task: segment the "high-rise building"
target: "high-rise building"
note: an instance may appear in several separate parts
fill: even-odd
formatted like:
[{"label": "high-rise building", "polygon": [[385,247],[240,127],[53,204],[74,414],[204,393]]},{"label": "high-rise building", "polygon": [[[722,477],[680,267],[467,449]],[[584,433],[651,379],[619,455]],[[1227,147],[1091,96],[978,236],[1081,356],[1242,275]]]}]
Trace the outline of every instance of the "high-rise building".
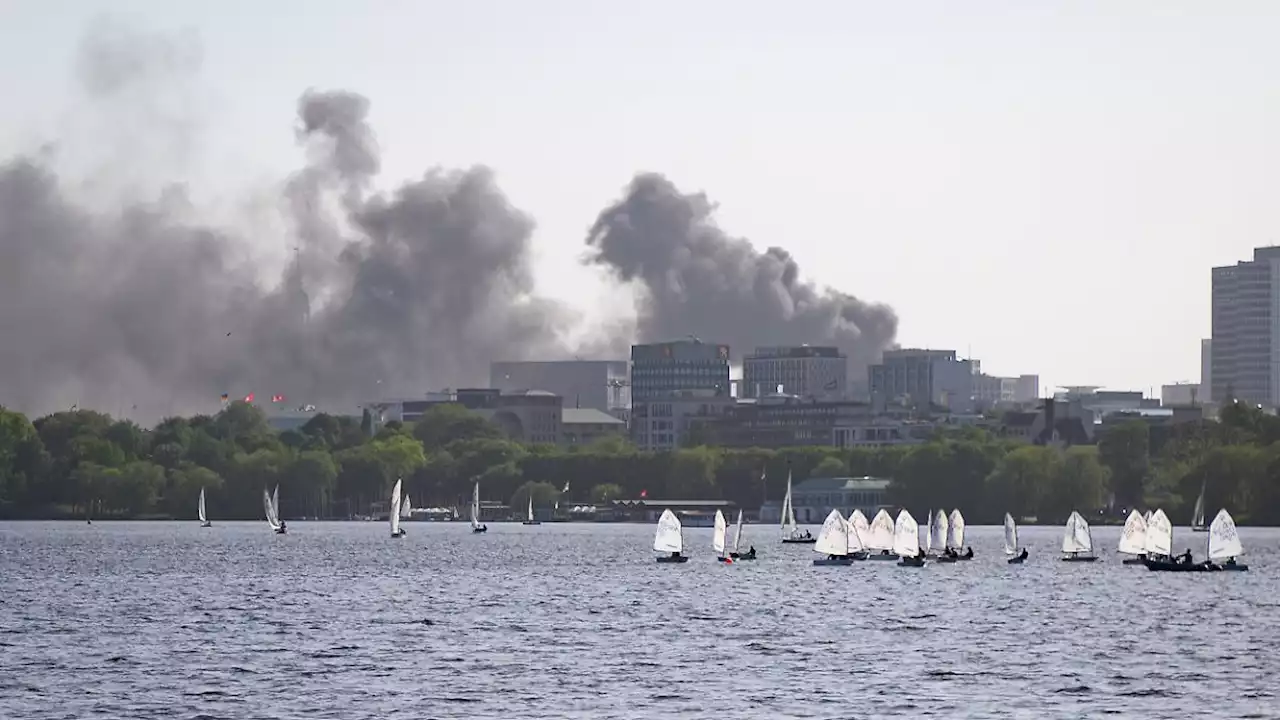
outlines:
[{"label": "high-rise building", "polygon": [[509,393],[531,390],[544,390],[560,396],[566,408],[589,408],[616,415],[630,406],[630,393],[628,383],[628,362],[623,360],[591,361],[570,360],[566,361],[553,361],[491,362],[490,387]]},{"label": "high-rise building", "polygon": [[1210,364],[1210,397],[1219,402],[1231,395],[1241,400],[1271,408],[1280,407],[1280,313],[1272,309],[1280,306],[1280,246],[1256,248],[1252,260],[1241,261],[1233,265],[1212,268],[1212,322]]},{"label": "high-rise building", "polygon": [[631,392],[632,396],[631,435],[633,442],[643,449],[663,450],[676,448],[700,421],[721,416],[735,402],[730,393],[729,346],[693,340],[631,346]]},{"label": "high-rise building", "polygon": [[827,400],[844,399],[848,390],[848,358],[835,347],[802,345],[790,347],[760,347],[743,359],[742,382],[739,397],[760,398],[779,392],[794,396]]},{"label": "high-rise building", "polygon": [[975,364],[969,360],[959,360],[954,350],[901,349],[885,351],[882,363],[868,367],[868,378],[872,396],[881,402],[892,404],[903,404],[924,409],[932,405],[946,408],[957,413],[973,412],[975,405]]}]

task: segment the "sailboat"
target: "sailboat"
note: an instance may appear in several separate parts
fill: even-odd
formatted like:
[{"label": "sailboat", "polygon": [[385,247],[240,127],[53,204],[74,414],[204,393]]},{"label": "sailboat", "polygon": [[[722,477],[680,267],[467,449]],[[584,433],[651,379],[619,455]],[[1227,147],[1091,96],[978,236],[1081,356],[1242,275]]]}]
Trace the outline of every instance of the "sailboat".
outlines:
[{"label": "sailboat", "polygon": [[205,490],[202,486],[199,496],[198,503],[198,516],[200,523],[200,527],[204,528],[211,527],[211,523],[207,518],[206,509]]},{"label": "sailboat", "polygon": [[1168,561],[1172,561],[1172,550],[1173,530],[1171,522],[1162,509],[1157,509],[1152,515],[1148,522],[1144,539],[1145,563]]},{"label": "sailboat", "polygon": [[824,566],[847,565],[852,563],[848,550],[849,534],[847,522],[838,510],[833,509],[826,518],[814,545],[814,552],[827,556],[813,560],[814,566]]},{"label": "sailboat", "polygon": [[1145,562],[1146,554],[1147,519],[1135,510],[1131,510],[1123,528],[1118,547],[1118,552],[1134,556],[1123,560],[1124,565],[1140,565]]},{"label": "sailboat", "polygon": [[730,554],[730,558],[738,560],[756,560],[756,553],[753,545],[748,552],[744,553],[741,549],[744,533],[744,515],[742,510],[740,509],[737,516],[736,524],[736,528],[732,552]]},{"label": "sailboat", "polygon": [[925,563],[925,558],[920,548],[918,523],[908,510],[904,509],[899,512],[895,525],[893,545],[893,550],[901,559],[898,565],[910,567],[923,567]]},{"label": "sailboat", "polygon": [[1019,554],[1018,549],[1017,526],[1011,514],[1006,513],[1004,519],[1004,549],[1006,554],[1015,556],[1007,560],[1007,564],[1020,564],[1024,562],[1028,556],[1026,549],[1022,548]]},{"label": "sailboat", "polygon": [[732,560],[729,554],[727,542],[727,522],[721,510],[717,509],[714,521],[713,537],[712,541],[713,551],[717,553],[717,560],[722,563],[731,564]]},{"label": "sailboat", "polygon": [[277,534],[285,534],[286,530],[285,523],[279,519],[278,512],[278,484],[269,496],[264,487],[263,495],[264,508],[266,519],[273,532]]},{"label": "sailboat", "polygon": [[682,529],[679,519],[667,508],[660,517],[655,535],[653,547],[654,552],[665,553],[657,557],[657,563],[684,563],[688,561],[688,557],[682,555],[683,545]]},{"label": "sailboat", "polygon": [[880,509],[871,522],[864,541],[865,548],[869,553],[868,559],[875,560],[897,560],[898,556],[893,552],[895,527],[894,522],[885,509]]},{"label": "sailboat", "polygon": [[1194,507],[1191,525],[1192,532],[1206,532],[1208,529],[1205,523],[1205,495],[1207,484],[1207,479],[1202,483],[1202,487]]},{"label": "sailboat", "polygon": [[1066,522],[1062,545],[1063,561],[1072,562],[1095,562],[1098,558],[1093,553],[1091,530],[1087,522],[1077,511],[1073,511]]},{"label": "sailboat", "polygon": [[954,551],[954,555],[957,560],[970,560],[973,556],[972,552],[964,549],[965,520],[959,510],[955,508],[950,515],[947,536],[947,548]]},{"label": "sailboat", "polygon": [[1245,554],[1233,518],[1225,509],[1221,509],[1210,526],[1208,542],[1208,561],[1213,569],[1232,571],[1248,571],[1248,565],[1235,562],[1237,557]]},{"label": "sailboat", "polygon": [[410,496],[406,493],[403,497],[400,510],[400,515],[402,520],[408,520],[412,518],[412,506]]},{"label": "sailboat", "polygon": [[388,515],[390,526],[391,538],[399,538],[405,536],[405,531],[400,527],[401,517],[401,512],[403,501],[401,493],[402,483],[402,479],[398,479],[392,488]]},{"label": "sailboat", "polygon": [[871,534],[869,522],[863,513],[858,509],[854,509],[849,516],[847,520],[851,534],[858,538],[857,547],[862,556],[860,559],[866,559],[868,552],[867,543]]},{"label": "sailboat", "polygon": [[487,525],[482,525],[479,521],[479,507],[480,503],[479,498],[479,485],[478,480],[474,483],[473,490],[473,496],[470,511],[470,520],[473,533],[483,533],[487,532]]},{"label": "sailboat", "polygon": [[940,509],[936,514],[931,517],[930,524],[930,532],[929,545],[926,549],[936,548],[938,553],[942,554],[946,546],[946,542],[948,534],[949,526],[948,520],[945,511]]},{"label": "sailboat", "polygon": [[786,492],[784,497],[781,517],[782,525],[782,543],[809,544],[816,542],[816,538],[812,537],[807,531],[803,534],[798,530],[792,500],[792,477],[789,470],[787,481]]},{"label": "sailboat", "polygon": [[540,525],[541,523],[533,518],[534,516],[532,502],[532,492],[528,493],[527,513],[527,517],[523,524],[524,525]]}]

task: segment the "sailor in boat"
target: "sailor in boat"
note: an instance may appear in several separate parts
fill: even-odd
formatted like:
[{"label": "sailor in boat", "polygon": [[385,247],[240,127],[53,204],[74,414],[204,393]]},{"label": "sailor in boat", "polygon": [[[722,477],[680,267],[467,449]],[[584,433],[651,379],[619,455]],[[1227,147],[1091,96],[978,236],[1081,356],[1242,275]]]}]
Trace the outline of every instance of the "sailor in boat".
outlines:
[{"label": "sailor in boat", "polygon": [[1179,561],[1183,564],[1189,565],[1193,563],[1193,557],[1190,549],[1186,549],[1184,553],[1180,556]]},{"label": "sailor in boat", "polygon": [[1028,551],[1024,546],[1021,551],[1020,555],[1017,557],[1021,560],[1026,560],[1029,554]]},{"label": "sailor in boat", "polygon": [[678,551],[672,551],[670,555],[671,559],[676,559],[680,557],[680,552]]},{"label": "sailor in boat", "polygon": [[966,552],[963,557],[967,559],[973,559],[974,553],[970,546],[966,548]]},{"label": "sailor in boat", "polygon": [[756,559],[756,550],[752,544],[749,548],[747,553],[741,557],[749,559]]},{"label": "sailor in boat", "polygon": [[890,555],[890,551],[886,549],[882,549],[879,555],[886,556]]},{"label": "sailor in boat", "polygon": [[286,523],[282,518],[280,521],[280,526],[276,532],[279,534],[285,534],[286,530]]}]

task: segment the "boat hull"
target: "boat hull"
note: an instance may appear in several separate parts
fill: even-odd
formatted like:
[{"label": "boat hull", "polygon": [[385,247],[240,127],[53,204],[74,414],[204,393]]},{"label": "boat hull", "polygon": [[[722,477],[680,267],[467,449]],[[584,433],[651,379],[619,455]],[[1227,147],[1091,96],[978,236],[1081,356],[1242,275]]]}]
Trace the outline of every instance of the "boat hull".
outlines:
[{"label": "boat hull", "polygon": [[1130,558],[1127,558],[1122,561],[1122,565],[1143,565],[1146,563],[1146,559],[1143,557],[1134,557]]},{"label": "boat hull", "polygon": [[474,534],[478,534],[487,532],[487,527],[483,527],[481,528],[473,528],[472,531]]},{"label": "boat hull", "polygon": [[275,534],[282,534],[280,535],[287,534],[286,530],[282,529],[273,530]]},{"label": "boat hull", "polygon": [[541,525],[541,521],[525,521],[521,523],[526,526],[532,526]]},{"label": "boat hull", "polygon": [[851,565],[854,559],[847,557],[817,559],[813,560],[813,566],[844,566]]},{"label": "boat hull", "polygon": [[898,565],[904,567],[923,567],[927,564],[924,558],[902,558]]},{"label": "boat hull", "polygon": [[816,543],[816,538],[787,538],[780,541],[784,544],[812,544]]},{"label": "boat hull", "polygon": [[1194,532],[1208,532],[1209,529],[1206,527],[1193,527],[1192,530]]},{"label": "boat hull", "polygon": [[757,559],[757,557],[752,555],[746,555],[738,556],[740,555],[735,555],[731,557],[735,561],[753,561]]},{"label": "boat hull", "polygon": [[890,554],[872,553],[867,556],[867,560],[876,561],[897,561],[901,558],[895,554],[889,553]]},{"label": "boat hull", "polygon": [[949,564],[958,562],[958,558],[943,555],[936,558],[936,562],[941,563]]},{"label": "boat hull", "polygon": [[664,556],[656,558],[656,562],[662,564],[679,564],[688,562],[689,558],[686,556],[678,556],[674,557],[670,556]]},{"label": "boat hull", "polygon": [[1207,572],[1212,570],[1212,567],[1202,563],[1187,563],[1171,562],[1155,560],[1145,560],[1145,564],[1148,570],[1166,572]]},{"label": "boat hull", "polygon": [[210,522],[202,522],[200,525],[201,528],[207,528],[212,526]]},{"label": "boat hull", "polygon": [[1064,562],[1096,562],[1099,558],[1096,556],[1067,556],[1060,559]]},{"label": "boat hull", "polygon": [[1245,564],[1240,564],[1238,563],[1234,565],[1219,564],[1214,566],[1216,570],[1223,571],[1233,571],[1237,572],[1244,571],[1248,571],[1249,567]]},{"label": "boat hull", "polygon": [[1020,557],[1014,557],[1007,560],[1007,564],[1023,564],[1026,558]]}]

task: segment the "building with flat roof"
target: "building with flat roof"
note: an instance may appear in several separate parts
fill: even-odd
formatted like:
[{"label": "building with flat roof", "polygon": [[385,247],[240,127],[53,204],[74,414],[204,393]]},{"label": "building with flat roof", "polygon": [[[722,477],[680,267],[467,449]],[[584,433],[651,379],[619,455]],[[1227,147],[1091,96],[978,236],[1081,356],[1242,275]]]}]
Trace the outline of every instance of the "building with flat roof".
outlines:
[{"label": "building with flat roof", "polygon": [[588,445],[598,440],[608,437],[627,437],[627,425],[622,420],[593,408],[567,408],[562,409],[561,444],[568,446]]},{"label": "building with flat roof", "polygon": [[1280,309],[1280,246],[1255,248],[1252,259],[1231,265],[1211,268],[1211,317],[1210,398],[1221,403],[1230,395],[1242,401],[1272,409],[1280,407]]},{"label": "building with flat roof", "polygon": [[885,404],[900,404],[925,410],[931,407],[940,407],[956,413],[969,413],[975,411],[975,377],[979,371],[975,361],[958,359],[955,350],[899,349],[884,351],[882,362],[868,367],[868,381],[872,397]]},{"label": "building with flat roof", "polygon": [[521,442],[543,444],[559,444],[561,440],[563,411],[562,398],[550,392],[538,390],[506,393],[490,388],[471,388],[432,393],[422,399],[391,400],[378,403],[370,403],[370,407],[378,407],[386,420],[417,421],[429,408],[442,404],[455,404],[466,408],[493,422],[512,439]]},{"label": "building with flat roof", "polygon": [[678,447],[694,424],[703,420],[720,416],[734,403],[730,390],[729,362],[730,346],[693,339],[661,343],[633,345],[631,352],[631,439],[643,450],[668,450]]},{"label": "building with flat roof", "polygon": [[752,401],[740,401],[726,408],[721,416],[704,422],[706,437],[711,444],[727,447],[773,447],[835,445],[838,428],[870,420],[874,415],[871,404],[851,401],[826,401],[786,394],[775,393]]},{"label": "building with flat roof", "polygon": [[743,358],[740,398],[761,398],[777,393],[826,400],[846,399],[848,392],[848,358],[835,347],[802,345],[798,346],[761,347]]},{"label": "building with flat roof", "polygon": [[490,387],[509,393],[534,389],[548,391],[561,397],[565,408],[589,408],[616,415],[630,407],[629,365],[627,360],[566,360],[562,361],[508,361],[492,362],[490,369]]}]

